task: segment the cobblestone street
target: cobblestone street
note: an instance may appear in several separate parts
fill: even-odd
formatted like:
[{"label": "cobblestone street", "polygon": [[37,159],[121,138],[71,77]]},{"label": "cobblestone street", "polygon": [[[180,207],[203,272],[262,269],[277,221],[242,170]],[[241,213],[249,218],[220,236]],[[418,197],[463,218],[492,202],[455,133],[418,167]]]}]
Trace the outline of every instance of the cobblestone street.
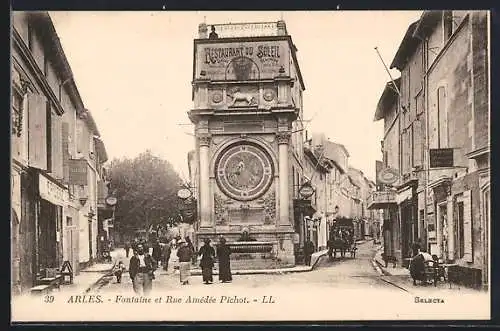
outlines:
[{"label": "cobblestone street", "polygon": [[[380,245],[374,245],[371,240],[360,245],[356,257],[351,259],[348,254],[344,259],[337,258],[330,262],[327,256],[321,258],[317,266],[313,271],[281,274],[243,275],[234,275],[232,283],[218,283],[218,278],[214,274],[214,285],[204,285],[200,276],[191,276],[190,286],[182,286],[179,281],[179,274],[170,267],[168,273],[160,268],[154,273],[156,278],[153,282],[153,292],[161,294],[173,290],[190,291],[201,288],[205,291],[208,286],[215,290],[219,289],[254,288],[276,288],[285,287],[294,289],[304,286],[313,287],[317,286],[329,291],[334,289],[345,290],[363,290],[379,292],[383,294],[390,292],[400,293],[404,295],[425,295],[441,293],[449,294],[458,292],[479,295],[484,295],[481,292],[441,282],[436,289],[434,286],[413,286],[411,278],[405,275],[381,275],[373,266],[372,259]],[[131,281],[127,271],[123,276],[121,284],[116,283],[116,278],[109,277],[106,284],[97,291],[101,293],[116,293],[133,294]],[[128,260],[123,249],[119,249],[115,254],[117,260],[122,260],[128,267]]]}]

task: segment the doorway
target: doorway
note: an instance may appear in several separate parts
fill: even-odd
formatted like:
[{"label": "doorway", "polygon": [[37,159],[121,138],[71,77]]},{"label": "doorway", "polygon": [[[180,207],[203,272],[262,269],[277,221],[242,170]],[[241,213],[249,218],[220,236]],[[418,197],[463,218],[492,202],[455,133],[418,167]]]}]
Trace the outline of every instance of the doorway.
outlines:
[{"label": "doorway", "polygon": [[93,255],[92,243],[93,235],[92,226],[93,228],[92,219],[93,218],[89,218],[88,223],[88,239],[89,261],[92,261]]},{"label": "doorway", "polygon": [[410,257],[410,246],[412,242],[413,238],[414,226],[412,208],[412,204],[406,200],[401,206],[401,244],[402,242],[401,253],[403,258]]},{"label": "doorway", "polygon": [[38,226],[38,271],[47,268],[57,268],[57,255],[56,216],[56,206],[46,200],[40,199],[40,210]]},{"label": "doorway", "polygon": [[438,224],[437,231],[441,233],[436,236],[441,239],[438,243],[438,255],[445,260],[448,255],[448,239],[447,232],[448,234],[447,225],[447,202],[442,202],[437,207],[437,218]]}]

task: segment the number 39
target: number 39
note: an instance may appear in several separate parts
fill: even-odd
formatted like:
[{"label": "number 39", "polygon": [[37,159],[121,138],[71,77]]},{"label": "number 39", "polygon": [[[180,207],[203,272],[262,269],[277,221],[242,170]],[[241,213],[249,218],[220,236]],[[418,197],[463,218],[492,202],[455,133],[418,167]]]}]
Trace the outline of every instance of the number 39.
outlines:
[{"label": "number 39", "polygon": [[45,295],[44,297],[44,301],[42,302],[47,303],[53,303],[54,301],[54,296],[50,295]]}]

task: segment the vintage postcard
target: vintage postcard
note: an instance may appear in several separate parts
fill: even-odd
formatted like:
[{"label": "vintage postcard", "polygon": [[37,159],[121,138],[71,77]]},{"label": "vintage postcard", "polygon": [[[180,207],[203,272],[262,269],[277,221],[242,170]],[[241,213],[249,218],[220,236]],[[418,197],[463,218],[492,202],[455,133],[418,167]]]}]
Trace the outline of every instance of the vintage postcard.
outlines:
[{"label": "vintage postcard", "polygon": [[490,19],[488,11],[441,10],[437,11],[362,11],[206,12],[164,11],[93,11],[12,12],[11,201],[11,318],[13,322],[110,321],[247,321],[490,320]]}]

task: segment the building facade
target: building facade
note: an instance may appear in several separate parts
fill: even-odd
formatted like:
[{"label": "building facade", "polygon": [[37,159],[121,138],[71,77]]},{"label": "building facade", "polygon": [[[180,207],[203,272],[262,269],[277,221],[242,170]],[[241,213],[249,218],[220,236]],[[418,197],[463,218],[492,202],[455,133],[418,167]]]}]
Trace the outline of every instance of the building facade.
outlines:
[{"label": "building facade", "polygon": [[[72,73],[49,15],[45,12],[14,12],[12,18],[12,75],[11,194],[12,274],[12,293],[21,293],[36,285],[37,279],[45,268],[60,268],[64,261],[69,261],[77,274],[79,262],[92,260],[82,250],[81,241],[97,243],[97,236],[93,238],[82,235],[80,219],[83,212],[82,197],[96,202],[98,175],[92,176],[82,185],[70,185],[82,175],[82,168],[72,163],[76,153],[76,142],[83,138],[77,131],[77,119],[84,111],[83,103],[74,82]],[[101,174],[102,164],[107,158],[102,141],[100,149],[91,144],[87,139],[89,151],[95,155],[88,154],[80,157],[95,164],[96,174]],[[76,188],[93,187],[85,195]],[[87,127],[92,120],[88,115],[81,125]],[[95,204],[92,209],[97,213]],[[91,226],[97,225],[96,219]],[[93,132],[98,134],[96,127]]]},{"label": "building facade", "polygon": [[300,118],[303,118],[302,94],[305,89],[296,56],[297,49],[288,34],[284,21],[251,25],[262,27],[265,31],[257,36],[226,35],[226,31],[245,31],[244,24],[214,25],[217,35],[208,36],[208,26],[204,24],[199,25],[199,38],[194,40],[193,107],[189,112],[189,118],[195,126],[196,139],[194,160],[199,162],[195,184],[198,195],[198,218],[196,234],[198,244],[207,236],[213,239],[222,234],[230,242],[237,242],[245,231],[256,241],[272,245],[271,257],[274,264],[289,266],[295,265],[294,247],[298,240],[294,227],[294,210],[292,200],[294,189],[293,181],[302,176],[303,142]]},{"label": "building facade", "polygon": [[[419,240],[428,251],[445,261],[457,264],[452,270],[452,278],[476,286],[488,284],[488,263],[490,178],[489,151],[490,138],[489,127],[489,92],[488,13],[480,11],[425,11],[419,20],[410,26],[390,67],[402,71],[397,92],[385,90],[377,110],[376,119],[384,118],[385,126],[398,125],[397,129],[386,130],[383,143],[385,166],[391,166],[398,170],[399,179],[393,186],[394,199],[387,204],[391,220],[396,220],[398,224],[393,230],[392,241],[398,258],[409,257],[411,243]],[[395,132],[398,137],[396,150]],[[394,162],[398,156],[398,168]]]},{"label": "building facade", "polygon": [[304,181],[311,183],[315,193],[310,197],[310,207],[307,221],[301,224],[306,229],[304,239],[311,239],[318,250],[327,248],[328,235],[335,219],[340,218],[349,218],[353,220],[355,228],[354,232],[356,239],[360,240],[373,235],[371,229],[373,225],[372,212],[367,210],[367,202],[370,194],[375,188],[360,170],[348,166],[349,153],[343,145],[329,141],[323,134],[315,134],[312,139],[306,141],[304,145],[306,162],[305,163]]}]

